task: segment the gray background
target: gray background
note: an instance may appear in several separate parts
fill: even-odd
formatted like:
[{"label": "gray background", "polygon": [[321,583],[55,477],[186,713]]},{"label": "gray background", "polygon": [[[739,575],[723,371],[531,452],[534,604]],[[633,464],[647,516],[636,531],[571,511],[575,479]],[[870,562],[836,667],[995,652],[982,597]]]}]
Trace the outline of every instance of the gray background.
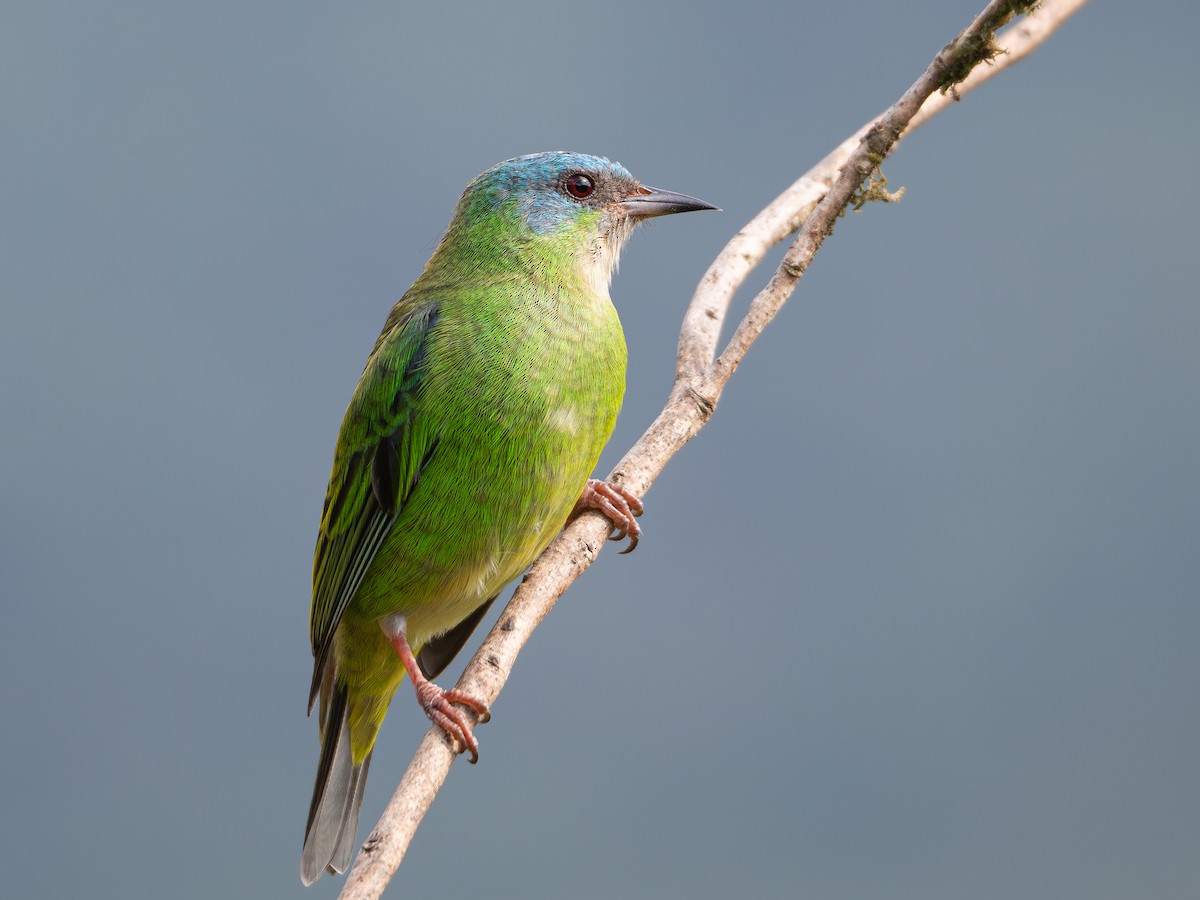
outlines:
[{"label": "gray background", "polygon": [[[1200,607],[1200,313],[1195,285],[1197,12],[1193,5],[1095,3],[1031,58],[916,134],[885,167],[905,200],[843,219],[794,298],[734,378],[710,427],[673,462],[648,496],[647,536],[633,557],[605,554],[537,632],[481,736],[482,762],[455,767],[390,894],[426,897],[1186,898],[1200,892]],[[706,263],[741,224],[856,126],[892,101],[983,3],[973,2],[500,4],[42,3],[7,8],[0,34],[0,560],[3,621],[0,667],[0,893],[10,897],[333,897],[339,878],[301,889],[297,862],[318,745],[303,708],[311,666],[306,631],[312,545],[338,421],[388,307],[420,270],[465,182],[492,163],[525,152],[564,147],[616,157],[648,183],[701,196],[726,210],[658,222],[635,236],[613,290],[631,345],[628,398],[605,465],[637,438],[668,392],[678,319]],[[392,710],[375,755],[360,838],[366,835],[427,725],[406,690]]]}]

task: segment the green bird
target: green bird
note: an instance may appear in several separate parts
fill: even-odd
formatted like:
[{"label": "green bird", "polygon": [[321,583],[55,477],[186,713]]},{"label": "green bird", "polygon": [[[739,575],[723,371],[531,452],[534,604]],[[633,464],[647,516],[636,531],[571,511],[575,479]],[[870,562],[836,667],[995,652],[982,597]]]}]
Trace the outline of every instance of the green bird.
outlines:
[{"label": "green bird", "polygon": [[488,718],[483,702],[431,682],[459,651],[501,589],[531,564],[575,511],[598,508],[614,523],[614,537],[637,543],[640,500],[616,485],[589,479],[615,423],[625,388],[626,344],[608,288],[622,246],[638,223],[650,217],[716,207],[694,198],[641,185],[625,168],[600,157],[550,151],[501,162],[472,181],[461,196],[445,234],[417,281],[394,306],[372,351],[341,424],[315,552],[310,634],[315,663],[308,710],[320,697],[320,755],[302,855],[302,880],[309,885],[326,870],[342,873],[350,862],[372,748],[391,699],[406,673],[426,714],[476,761],[479,746],[458,703]]}]

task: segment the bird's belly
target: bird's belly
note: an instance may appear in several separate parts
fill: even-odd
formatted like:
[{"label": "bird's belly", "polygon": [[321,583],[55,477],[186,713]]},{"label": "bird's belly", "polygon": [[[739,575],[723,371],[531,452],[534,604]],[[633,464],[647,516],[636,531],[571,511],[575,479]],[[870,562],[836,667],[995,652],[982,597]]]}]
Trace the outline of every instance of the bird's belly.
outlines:
[{"label": "bird's belly", "polygon": [[479,448],[458,447],[443,441],[366,575],[353,604],[357,614],[376,619],[396,613],[407,617],[409,641],[416,647],[456,625],[526,569],[562,527],[593,468],[598,449],[576,447],[565,455],[555,441],[527,442],[519,447],[479,455]]}]

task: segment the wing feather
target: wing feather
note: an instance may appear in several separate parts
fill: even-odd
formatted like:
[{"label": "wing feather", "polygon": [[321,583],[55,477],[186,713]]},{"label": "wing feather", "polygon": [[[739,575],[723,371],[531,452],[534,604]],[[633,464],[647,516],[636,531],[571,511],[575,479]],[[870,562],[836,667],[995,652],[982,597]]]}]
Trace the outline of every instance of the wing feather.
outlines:
[{"label": "wing feather", "polygon": [[369,360],[343,420],[314,556],[313,592],[309,631],[316,663],[309,703],[310,711],[318,693],[338,623],[354,597],[375,558],[401,514],[403,507],[436,449],[437,436],[421,425],[419,392],[424,374],[429,335],[437,320],[437,304],[419,304],[402,300],[393,311]]}]

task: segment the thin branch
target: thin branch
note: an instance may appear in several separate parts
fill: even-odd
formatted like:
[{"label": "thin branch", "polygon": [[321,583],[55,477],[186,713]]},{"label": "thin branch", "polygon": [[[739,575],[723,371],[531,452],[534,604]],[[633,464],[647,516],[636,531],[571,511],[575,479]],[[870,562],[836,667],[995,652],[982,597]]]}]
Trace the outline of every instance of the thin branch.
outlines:
[{"label": "thin branch", "polygon": [[[662,412],[614,470],[613,477],[638,494],[644,493],[676,452],[708,422],[725,385],[757,337],[785,303],[833,225],[899,140],[955,100],[1033,51],[1087,0],[1046,0],[1029,16],[996,37],[996,30],[1033,4],[1016,0],[993,0],[967,29],[940,51],[925,72],[893,106],[855,133],[772,202],[728,243],[700,281],[681,328],[674,387]],[[563,592],[595,559],[611,528],[609,521],[596,512],[575,519],[535,563],[468,666],[456,687],[491,704],[497,698],[523,646]],[[348,874],[340,900],[362,900],[379,897],[402,860],[414,833],[448,774],[455,757],[449,738],[435,725],[426,734],[392,798]],[[737,289],[769,249],[803,226],[769,283],[752,301],[746,315],[718,357],[716,351],[724,319]]]}]

